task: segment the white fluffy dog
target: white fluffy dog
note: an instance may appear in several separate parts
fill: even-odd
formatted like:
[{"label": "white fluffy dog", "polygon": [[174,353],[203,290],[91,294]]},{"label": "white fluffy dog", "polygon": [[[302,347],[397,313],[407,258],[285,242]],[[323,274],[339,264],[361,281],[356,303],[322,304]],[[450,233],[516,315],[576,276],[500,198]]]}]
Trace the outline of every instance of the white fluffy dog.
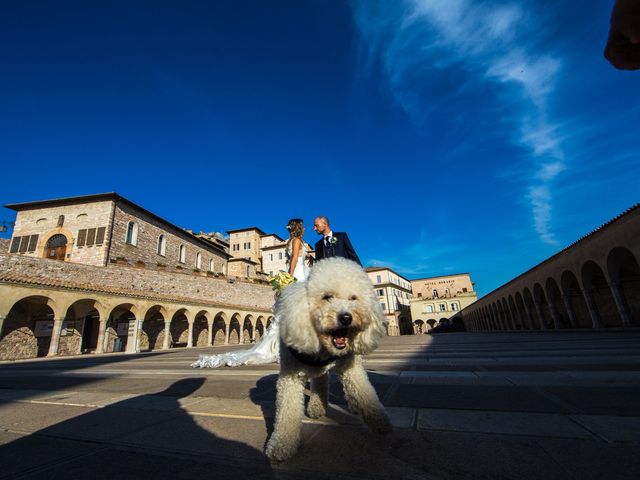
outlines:
[{"label": "white fluffy dog", "polygon": [[282,461],[294,455],[299,447],[304,407],[304,389],[307,381],[311,380],[311,394],[306,412],[310,418],[319,418],[325,414],[328,400],[328,371],[333,367],[341,380],[350,410],[361,415],[372,431],[384,434],[392,429],[385,409],[380,402],[363,366],[361,356],[373,351],[386,333],[384,315],[367,274],[354,262],[341,258],[329,258],[315,264],[307,281],[288,286],[274,308],[280,323],[280,371],[277,383],[276,415],[274,430],[266,446],[266,454],[271,460]]}]

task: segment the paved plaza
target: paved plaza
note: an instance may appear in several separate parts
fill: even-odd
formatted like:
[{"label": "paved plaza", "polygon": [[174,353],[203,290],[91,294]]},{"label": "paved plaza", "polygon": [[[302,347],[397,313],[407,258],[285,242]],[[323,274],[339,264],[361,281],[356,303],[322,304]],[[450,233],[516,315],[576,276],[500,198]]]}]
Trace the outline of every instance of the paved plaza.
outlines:
[{"label": "paved plaza", "polygon": [[186,349],[131,355],[113,354],[0,363],[0,478],[66,478],[267,479],[271,478],[474,479],[640,479],[640,331],[606,331],[498,333],[467,333],[390,337],[365,361],[372,381],[396,428],[386,439],[371,434],[346,409],[340,386],[332,379],[330,406],[327,418],[305,421],[300,454],[284,464],[270,464],[261,453],[273,425],[277,365],[206,370],[192,369],[188,365],[202,353],[219,352],[243,347]]}]

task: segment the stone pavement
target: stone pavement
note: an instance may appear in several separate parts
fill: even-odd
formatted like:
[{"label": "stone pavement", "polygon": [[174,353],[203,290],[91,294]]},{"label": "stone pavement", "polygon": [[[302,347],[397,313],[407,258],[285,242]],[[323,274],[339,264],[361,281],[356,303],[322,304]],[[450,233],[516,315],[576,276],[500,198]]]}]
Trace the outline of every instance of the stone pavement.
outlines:
[{"label": "stone pavement", "polygon": [[318,421],[307,419],[303,427],[303,445],[298,455],[284,464],[270,464],[261,453],[272,428],[277,365],[206,370],[188,368],[199,354],[243,347],[184,349],[135,355],[116,354],[0,363],[0,478],[155,478],[179,479],[206,478],[343,478],[472,479],[640,479],[640,331],[600,331],[497,333],[462,333],[388,338],[366,362],[372,382],[391,415],[396,430],[386,438],[370,434],[356,417],[347,412],[340,386],[332,378],[329,416]]}]

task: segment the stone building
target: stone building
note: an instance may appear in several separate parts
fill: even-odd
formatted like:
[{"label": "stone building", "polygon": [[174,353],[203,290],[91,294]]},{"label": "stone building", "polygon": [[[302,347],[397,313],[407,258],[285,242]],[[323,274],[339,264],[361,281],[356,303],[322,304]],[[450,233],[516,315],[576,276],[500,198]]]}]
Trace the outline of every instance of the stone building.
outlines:
[{"label": "stone building", "polygon": [[640,205],[636,205],[566,248],[503,285],[461,311],[454,319],[463,322],[466,329],[474,331],[567,329],[594,328],[624,328],[640,326]]},{"label": "stone building", "polygon": [[[266,234],[257,227],[247,227],[249,228],[228,231],[230,242],[230,252],[234,257],[229,264],[230,272],[244,272],[245,276],[256,277],[263,279],[278,272],[287,270],[286,264],[287,260],[286,247],[287,241],[276,234]],[[306,251],[313,256],[314,252],[311,246],[305,242]]]},{"label": "stone building", "polygon": [[227,261],[230,256],[221,246],[191,234],[115,193],[108,193],[6,205],[17,212],[9,253],[23,256],[44,258],[96,266],[105,266],[111,263],[127,264],[141,267],[162,269],[172,271],[199,271],[217,273],[226,273]]},{"label": "stone building", "polygon": [[225,251],[225,239],[206,238],[181,229],[115,193],[6,205],[18,213],[11,241],[0,241],[0,360],[86,353],[135,352],[177,348],[253,342],[261,336],[271,320],[273,293],[271,287],[224,277],[230,255]]},{"label": "stone building", "polygon": [[477,295],[474,289],[474,284],[471,280],[470,274],[466,273],[457,274],[411,280],[413,297],[410,301],[411,318],[413,319],[413,325],[414,333],[419,334],[425,333],[439,323],[444,323],[463,309],[477,300]]},{"label": "stone building", "polygon": [[381,304],[388,322],[388,335],[395,336],[414,333],[411,321],[410,302],[412,295],[411,282],[388,267],[369,267],[364,270],[368,275],[374,287],[377,296]]}]

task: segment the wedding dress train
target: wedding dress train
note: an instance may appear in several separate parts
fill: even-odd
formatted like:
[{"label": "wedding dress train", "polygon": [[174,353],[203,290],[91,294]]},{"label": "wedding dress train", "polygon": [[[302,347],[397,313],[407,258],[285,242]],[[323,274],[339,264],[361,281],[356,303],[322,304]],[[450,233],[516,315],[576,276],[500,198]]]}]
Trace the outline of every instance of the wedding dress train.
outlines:
[{"label": "wedding dress train", "polygon": [[[279,320],[276,315],[272,322],[261,339],[250,349],[229,352],[213,355],[200,355],[198,360],[190,365],[194,368],[217,368],[223,366],[258,365],[263,364],[278,363],[279,359]],[[293,275],[298,282],[305,281],[308,275],[308,268],[305,262],[306,254],[306,250],[303,243],[300,255],[296,264]],[[291,254],[289,247],[287,250],[288,257],[287,266],[290,264]]]}]

